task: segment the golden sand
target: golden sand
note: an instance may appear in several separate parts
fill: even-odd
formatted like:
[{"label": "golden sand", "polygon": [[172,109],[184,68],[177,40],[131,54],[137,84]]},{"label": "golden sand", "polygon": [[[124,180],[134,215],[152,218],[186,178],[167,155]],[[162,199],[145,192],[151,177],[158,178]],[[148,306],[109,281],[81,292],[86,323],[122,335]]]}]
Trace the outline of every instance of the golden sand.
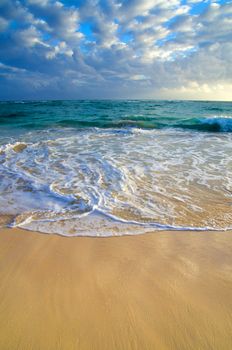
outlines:
[{"label": "golden sand", "polygon": [[34,350],[85,349],[114,350],[158,349],[195,350],[208,349],[215,350],[232,349],[232,232],[155,232],[151,234],[137,236],[110,238],[69,238],[29,232],[17,229],[0,230],[0,350]]}]

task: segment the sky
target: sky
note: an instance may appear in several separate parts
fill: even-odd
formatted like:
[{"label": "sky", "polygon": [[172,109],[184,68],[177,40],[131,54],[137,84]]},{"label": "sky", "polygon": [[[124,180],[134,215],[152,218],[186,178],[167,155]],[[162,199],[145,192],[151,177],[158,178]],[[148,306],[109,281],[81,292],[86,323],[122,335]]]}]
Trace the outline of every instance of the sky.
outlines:
[{"label": "sky", "polygon": [[45,0],[0,0],[0,99],[135,99],[179,99],[232,100],[232,1],[220,0],[216,1],[180,0]]}]

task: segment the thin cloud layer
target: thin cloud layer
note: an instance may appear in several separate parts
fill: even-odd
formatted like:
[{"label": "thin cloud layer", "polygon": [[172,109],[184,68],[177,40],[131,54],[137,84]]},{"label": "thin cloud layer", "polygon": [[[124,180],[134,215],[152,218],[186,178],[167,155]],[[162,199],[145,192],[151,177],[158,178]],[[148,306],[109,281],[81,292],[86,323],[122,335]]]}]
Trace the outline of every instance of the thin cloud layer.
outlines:
[{"label": "thin cloud layer", "polygon": [[73,98],[168,98],[215,99],[232,100],[232,2],[228,1],[132,0],[82,0],[78,1],[26,0],[1,0],[0,5],[0,99]]}]

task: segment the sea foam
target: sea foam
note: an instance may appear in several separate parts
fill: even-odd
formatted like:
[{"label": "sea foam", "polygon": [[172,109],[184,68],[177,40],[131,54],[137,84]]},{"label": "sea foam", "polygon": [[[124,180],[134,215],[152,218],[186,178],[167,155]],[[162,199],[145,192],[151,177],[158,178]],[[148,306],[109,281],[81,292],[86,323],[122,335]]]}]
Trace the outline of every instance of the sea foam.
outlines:
[{"label": "sea foam", "polygon": [[[59,130],[31,132],[24,141],[3,145],[0,150],[1,202],[2,212],[15,216],[12,225],[43,232],[63,234],[68,236],[83,235],[93,235],[106,236],[116,234],[127,234],[148,232],[157,229],[227,229],[231,227],[230,193],[232,186],[231,162],[232,146],[230,134],[222,136],[214,134],[193,133],[169,129],[144,131],[139,129],[122,133],[114,129],[92,129],[80,131],[70,128],[62,138]],[[215,211],[215,202],[220,203]]]}]

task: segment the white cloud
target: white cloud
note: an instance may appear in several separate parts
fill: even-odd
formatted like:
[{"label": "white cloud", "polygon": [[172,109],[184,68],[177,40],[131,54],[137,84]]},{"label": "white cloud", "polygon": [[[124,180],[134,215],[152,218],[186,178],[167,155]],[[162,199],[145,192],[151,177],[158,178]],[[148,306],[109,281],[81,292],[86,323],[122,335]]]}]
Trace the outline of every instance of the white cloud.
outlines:
[{"label": "white cloud", "polygon": [[17,31],[14,36],[17,41],[20,42],[22,47],[30,48],[35,46],[39,44],[44,46],[47,47],[48,45],[42,41],[41,34],[34,26],[30,26],[29,28],[22,30]]},{"label": "white cloud", "polygon": [[30,85],[35,94],[50,93],[52,97],[72,96],[99,97],[131,97],[131,93],[138,97],[188,97],[205,98],[230,96],[228,89],[232,83],[232,3],[220,4],[216,2],[204,1],[205,11],[190,15],[190,9],[200,1],[192,0],[183,5],[180,0],[129,0],[125,1],[111,0],[88,0],[81,2],[79,6],[67,6],[63,1],[41,0],[3,0],[0,4],[0,56],[3,84],[14,92],[19,81],[27,94]]},{"label": "white cloud", "polygon": [[170,98],[178,99],[180,95],[183,99],[190,99],[211,100],[217,100],[232,101],[232,82],[228,83],[224,81],[213,84],[209,84],[205,83],[201,84],[195,81],[192,81],[181,87],[168,89],[166,88],[161,89],[160,93],[160,97],[164,97],[169,94]]}]

